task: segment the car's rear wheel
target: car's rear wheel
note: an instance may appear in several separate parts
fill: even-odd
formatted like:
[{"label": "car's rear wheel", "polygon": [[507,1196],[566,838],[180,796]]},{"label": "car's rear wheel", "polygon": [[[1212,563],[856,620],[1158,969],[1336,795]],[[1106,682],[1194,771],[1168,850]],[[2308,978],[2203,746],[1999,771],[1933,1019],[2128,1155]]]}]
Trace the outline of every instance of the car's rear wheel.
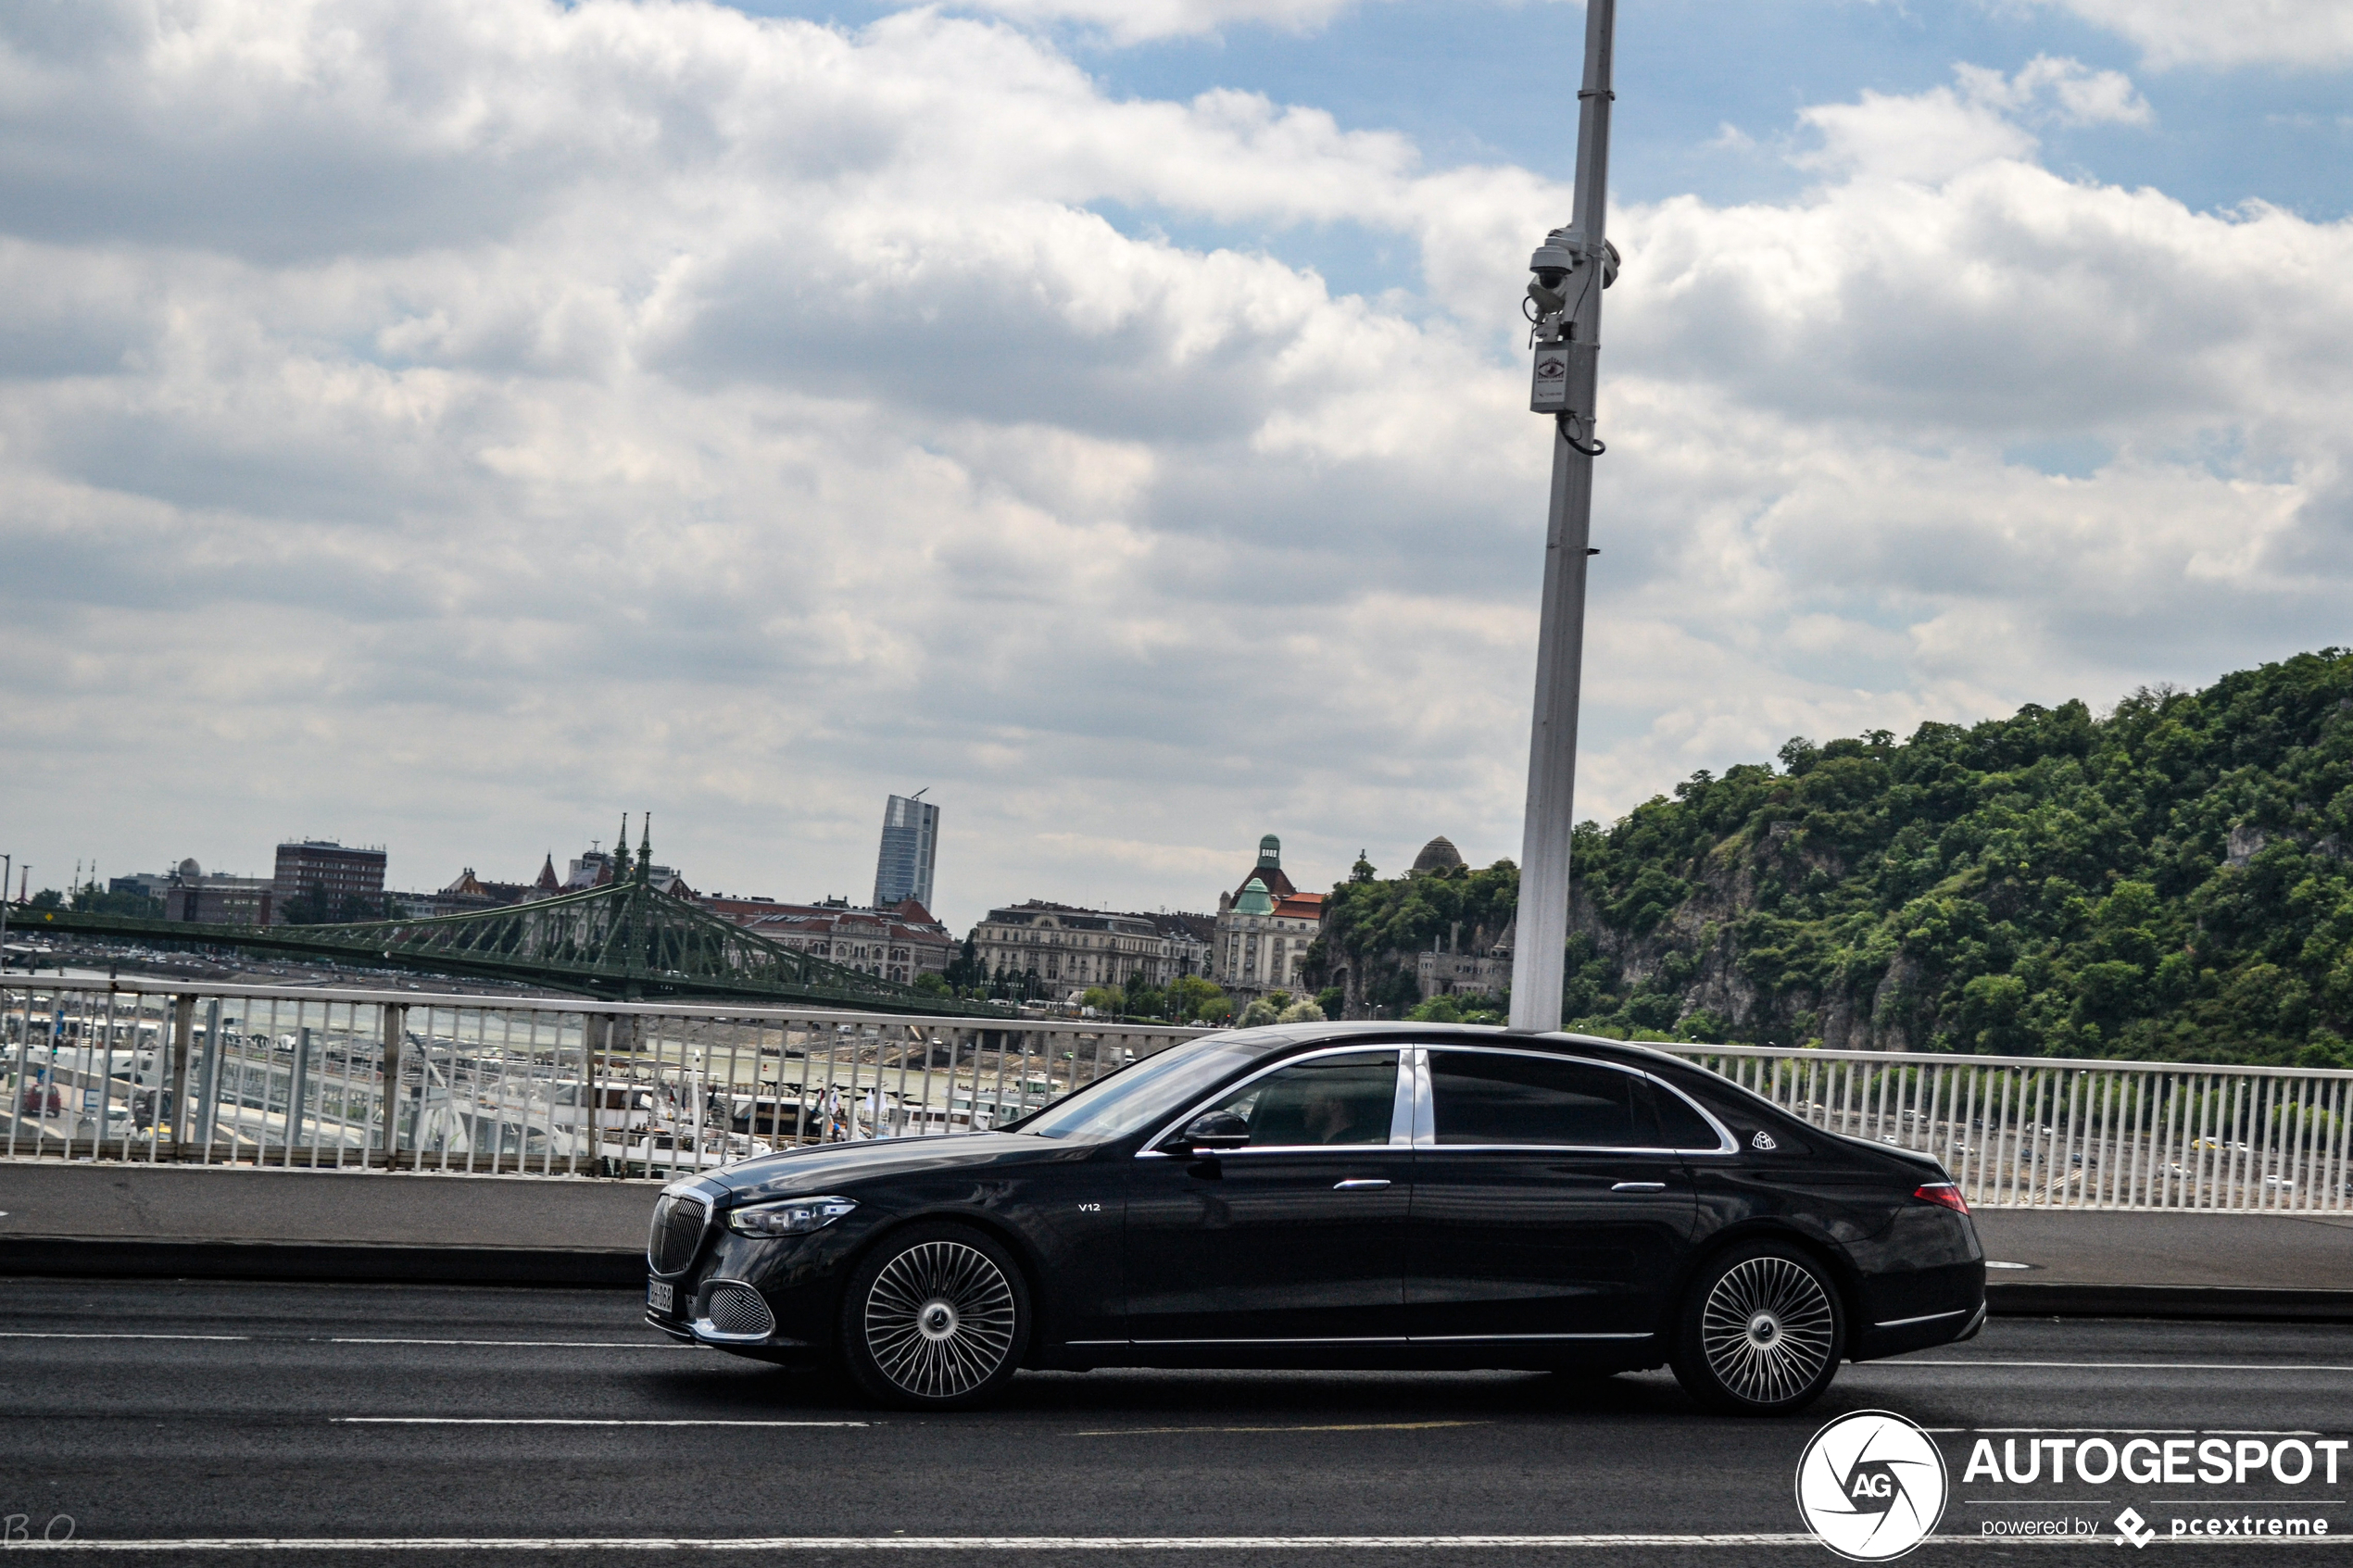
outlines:
[{"label": "car's rear wheel", "polygon": [[978,1405],[994,1396],[1011,1380],[1027,1348],[1031,1316],[1026,1284],[1015,1261],[1000,1244],[978,1231],[954,1224],[917,1225],[886,1238],[853,1276],[844,1298],[840,1333],[844,1366],[862,1392],[875,1399],[909,1408],[941,1410]]},{"label": "car's rear wheel", "polygon": [[1704,1407],[1730,1414],[1776,1415],[1802,1410],[1820,1396],[1835,1376],[1846,1336],[1843,1311],[1834,1282],[1822,1263],[1798,1248],[1778,1242],[1758,1242],[1732,1248],[1703,1267],[1682,1306],[1671,1363],[1680,1384]]}]

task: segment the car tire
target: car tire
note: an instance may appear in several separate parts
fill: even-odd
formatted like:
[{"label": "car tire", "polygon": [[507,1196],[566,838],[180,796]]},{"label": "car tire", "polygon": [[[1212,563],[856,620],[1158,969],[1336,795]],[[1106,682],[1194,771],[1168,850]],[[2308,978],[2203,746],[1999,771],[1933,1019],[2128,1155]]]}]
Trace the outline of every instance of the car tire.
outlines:
[{"label": "car tire", "polygon": [[874,1248],[851,1277],[844,1297],[838,1327],[842,1365],[859,1390],[871,1399],[906,1409],[942,1411],[977,1407],[995,1398],[1012,1379],[1026,1354],[1033,1318],[1025,1278],[1014,1259],[999,1242],[975,1229],[951,1223],[925,1223],[893,1233]]},{"label": "car tire", "polygon": [[1839,1291],[1826,1265],[1806,1252],[1785,1243],[1762,1240],[1732,1248],[1704,1263],[1680,1308],[1670,1363],[1680,1385],[1701,1406],[1721,1413],[1771,1417],[1801,1411],[1819,1397],[1834,1378],[1845,1348],[1847,1328]]}]

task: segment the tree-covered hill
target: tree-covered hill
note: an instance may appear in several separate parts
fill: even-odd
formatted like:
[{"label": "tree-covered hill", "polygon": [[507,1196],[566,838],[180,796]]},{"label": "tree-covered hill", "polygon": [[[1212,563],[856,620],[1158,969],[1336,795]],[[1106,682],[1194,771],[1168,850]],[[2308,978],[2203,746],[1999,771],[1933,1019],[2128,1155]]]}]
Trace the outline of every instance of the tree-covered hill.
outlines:
[{"label": "tree-covered hill", "polygon": [[[2353,1066],[2353,651],[2329,649],[2224,677],[2204,691],[2141,690],[2096,719],[2080,700],[1969,726],[1926,723],[1903,742],[1883,731],[1819,745],[1793,738],[1771,765],[1699,773],[1606,829],[1589,823],[1578,830],[1567,1015],[1586,1030],[1860,1047]],[[1498,930],[1516,896],[1516,870],[1504,863],[1436,877],[1341,884],[1325,927],[1327,960],[1373,966],[1428,946],[1467,915]],[[1413,994],[1394,977],[1365,994],[1402,1009]]]}]

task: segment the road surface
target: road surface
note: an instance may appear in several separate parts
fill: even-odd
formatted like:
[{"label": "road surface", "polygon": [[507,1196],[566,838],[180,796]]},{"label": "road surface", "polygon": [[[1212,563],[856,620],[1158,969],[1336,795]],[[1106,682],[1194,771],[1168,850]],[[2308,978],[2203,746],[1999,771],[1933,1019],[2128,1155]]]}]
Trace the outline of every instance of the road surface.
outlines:
[{"label": "road surface", "polygon": [[[1951,1503],[1913,1562],[2123,1562],[2111,1520],[2129,1503],[2158,1531],[2146,1550],[2166,1563],[2353,1562],[2353,1329],[2313,1325],[1999,1320],[1974,1344],[1846,1370],[1820,1408],[1790,1421],[1740,1422],[1699,1415],[1664,1373],[1581,1384],[1530,1374],[1047,1374],[1024,1375],[1006,1406],[985,1413],[932,1418],[859,1407],[833,1383],[666,1343],[638,1324],[635,1297],[608,1290],[0,1280],[0,1509],[21,1549],[71,1526],[71,1561],[346,1564],[729,1562],[1096,1565],[1658,1563],[1834,1562],[1797,1516],[1792,1476],[1809,1436],[1833,1414],[1885,1408],[1931,1429],[1949,1468]],[[2016,1464],[2095,1435],[2183,1444],[2173,1484],[2054,1482],[2046,1461],[2032,1484],[1964,1473],[1981,1440]],[[2327,1538],[2173,1541],[2170,1525],[2228,1516],[2259,1532],[2272,1516],[2327,1521]],[[2212,1441],[2314,1467],[2292,1484],[2264,1465],[2220,1485],[2196,1479],[2197,1444]],[[2043,1520],[2097,1529],[2081,1539],[1990,1540],[1985,1529]]]}]

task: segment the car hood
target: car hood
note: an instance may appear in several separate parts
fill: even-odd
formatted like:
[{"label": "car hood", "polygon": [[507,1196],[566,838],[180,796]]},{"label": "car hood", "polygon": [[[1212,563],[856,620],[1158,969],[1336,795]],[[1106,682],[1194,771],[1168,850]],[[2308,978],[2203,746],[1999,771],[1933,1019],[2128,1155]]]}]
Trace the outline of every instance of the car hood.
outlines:
[{"label": "car hood", "polygon": [[724,1187],[734,1199],[746,1200],[848,1189],[877,1178],[979,1167],[992,1168],[1084,1158],[1091,1146],[1072,1146],[1035,1135],[984,1133],[976,1134],[856,1141],[811,1147],[749,1160],[704,1174],[701,1181]]}]

